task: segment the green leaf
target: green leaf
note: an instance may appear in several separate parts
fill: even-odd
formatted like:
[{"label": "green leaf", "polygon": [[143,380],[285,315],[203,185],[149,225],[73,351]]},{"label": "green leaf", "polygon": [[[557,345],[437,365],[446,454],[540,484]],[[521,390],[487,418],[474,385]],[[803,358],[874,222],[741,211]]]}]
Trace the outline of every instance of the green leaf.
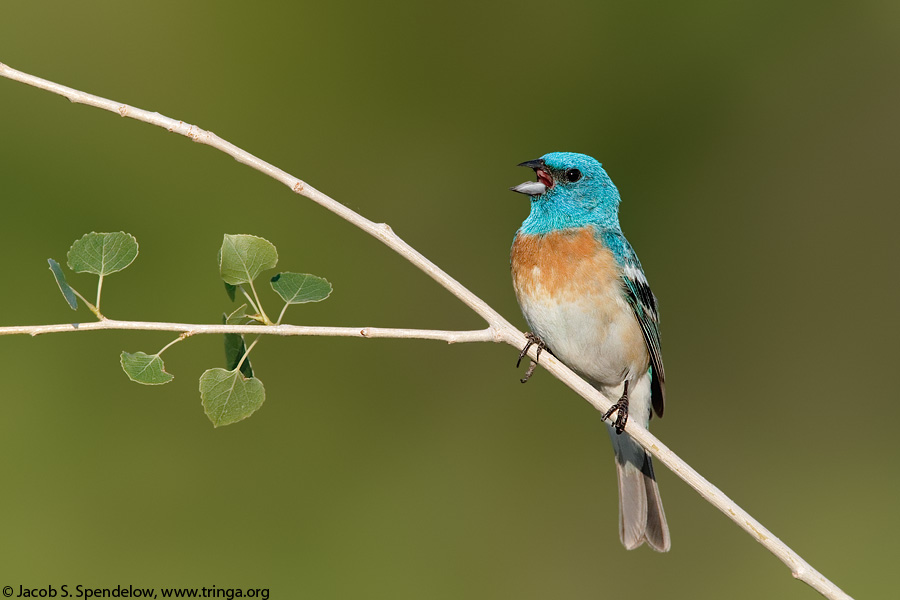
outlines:
[{"label": "green leaf", "polygon": [[47,259],[51,270],[61,291],[70,307],[75,311],[77,308],[77,298],[71,287],[67,283],[63,272],[59,264],[54,259]]},{"label": "green leaf", "polygon": [[328,281],[320,277],[308,274],[287,272],[278,274],[271,279],[271,286],[287,304],[297,304],[309,302],[316,302],[326,299],[332,291],[332,286]]},{"label": "green leaf", "polygon": [[[224,344],[226,360],[226,368],[230,370],[234,370],[246,352],[246,348],[243,335],[230,333],[224,334]],[[243,304],[229,315],[223,314],[223,324],[229,325],[236,324],[245,324],[252,320],[246,314],[247,305]],[[248,377],[253,377],[253,373],[249,358],[246,358],[241,365],[241,373]]]},{"label": "green leaf", "polygon": [[248,417],[261,407],[265,399],[265,391],[262,382],[256,378],[246,378],[239,372],[216,368],[205,371],[200,379],[200,391],[203,408],[206,414],[215,427],[232,424]]},{"label": "green leaf", "polygon": [[120,360],[121,365],[127,376],[134,382],[147,385],[160,385],[170,382],[174,377],[165,371],[164,363],[159,355],[148,355],[144,352],[130,353],[122,351]]},{"label": "green leaf", "polygon": [[273,268],[277,263],[278,258],[275,246],[265,239],[250,235],[230,235],[226,234],[219,254],[220,273],[223,280],[229,285],[238,285],[251,282],[263,271]]},{"label": "green leaf", "polygon": [[129,234],[122,232],[114,233],[92,233],[86,234],[72,245],[67,255],[69,268],[77,273],[88,272],[103,276],[122,270],[130,265],[138,255],[138,244],[135,238]]},{"label": "green leaf", "polygon": [[224,283],[225,288],[226,292],[231,300],[234,301],[235,299],[236,292],[237,286],[226,283]]}]

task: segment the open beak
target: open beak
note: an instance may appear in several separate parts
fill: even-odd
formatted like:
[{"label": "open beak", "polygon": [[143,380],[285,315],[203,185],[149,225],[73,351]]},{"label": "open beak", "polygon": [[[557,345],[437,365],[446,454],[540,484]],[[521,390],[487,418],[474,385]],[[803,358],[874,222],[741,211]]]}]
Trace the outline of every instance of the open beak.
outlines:
[{"label": "open beak", "polygon": [[511,190],[520,193],[531,196],[540,196],[553,187],[553,182],[552,178],[546,170],[544,161],[541,158],[521,163],[517,166],[532,168],[536,173],[538,181],[528,181],[511,188]]}]

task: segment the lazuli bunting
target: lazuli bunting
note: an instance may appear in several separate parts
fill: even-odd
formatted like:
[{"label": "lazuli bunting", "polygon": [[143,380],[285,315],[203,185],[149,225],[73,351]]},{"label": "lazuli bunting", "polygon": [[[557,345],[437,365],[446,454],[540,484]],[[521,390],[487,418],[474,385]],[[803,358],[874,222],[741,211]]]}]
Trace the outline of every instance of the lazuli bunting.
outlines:
[{"label": "lazuli bunting", "polygon": [[621,230],[618,218],[619,192],[599,162],[583,154],[556,152],[518,165],[534,169],[538,178],[510,189],[531,196],[531,211],[516,234],[511,251],[511,271],[517,299],[531,331],[546,348],[610,399],[620,399],[604,417],[616,412],[616,423],[607,425],[615,452],[619,492],[619,533],[625,547],[632,550],[645,542],[656,551],[670,550],[669,532],[649,454],[627,435],[620,435],[629,416],[647,427],[653,410],[661,417],[664,409],[665,377],[660,350],[657,304],[637,256]]}]

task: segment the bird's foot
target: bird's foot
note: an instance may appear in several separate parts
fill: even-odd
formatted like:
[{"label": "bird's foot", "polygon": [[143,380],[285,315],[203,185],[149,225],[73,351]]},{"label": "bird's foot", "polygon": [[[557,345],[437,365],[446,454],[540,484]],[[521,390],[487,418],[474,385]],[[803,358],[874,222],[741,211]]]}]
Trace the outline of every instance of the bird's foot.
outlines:
[{"label": "bird's foot", "polygon": [[542,350],[547,349],[547,345],[539,336],[532,332],[525,333],[525,335],[527,342],[520,354],[516,365],[517,369],[520,365],[522,360],[527,354],[532,345],[536,345],[537,347],[535,360],[531,361],[524,377],[520,379],[521,383],[526,383],[531,377],[536,368]]},{"label": "bird's foot", "polygon": [[615,411],[616,414],[616,419],[613,425],[616,431],[616,433],[620,435],[624,430],[628,419],[628,382],[626,380],[623,393],[621,397],[603,416],[604,420],[608,419]]}]

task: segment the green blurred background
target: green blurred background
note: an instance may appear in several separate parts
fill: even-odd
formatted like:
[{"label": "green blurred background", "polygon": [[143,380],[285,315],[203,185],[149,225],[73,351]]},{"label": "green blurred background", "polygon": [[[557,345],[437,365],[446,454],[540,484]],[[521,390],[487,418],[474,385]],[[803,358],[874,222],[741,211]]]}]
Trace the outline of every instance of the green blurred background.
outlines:
[{"label": "green blurred background", "polygon": [[[900,68],[900,6],[895,2],[439,3],[157,2],[6,2],[0,27],[0,61],[38,76],[205,127],[312,184],[373,220],[388,222],[402,237],[523,328],[508,277],[508,248],[528,201],[506,189],[533,176],[514,164],[557,150],[581,151],[601,159],[623,195],[622,221],[661,302],[670,403],[654,433],[852,596],[872,599],[894,593],[898,498],[896,370]],[[663,467],[657,468],[674,542],[669,555],[624,550],[617,539],[613,457],[597,412],[544,371],[522,387],[511,347],[393,340],[263,339],[253,355],[269,399],[252,419],[215,431],[201,410],[196,378],[223,360],[219,337],[195,338],[166,353],[175,381],[163,388],[132,385],[118,367],[120,350],[153,352],[173,337],[136,331],[0,338],[4,371],[0,428],[0,585],[266,587],[274,598],[692,598],[816,598],[786,568]],[[289,310],[292,323],[469,329],[483,324],[460,303],[381,244],[273,181],[202,145],[11,81],[0,79],[0,250],[4,255],[3,325],[87,320],[67,309],[47,269],[48,256],[62,261],[71,242],[90,231],[130,231],[142,245],[137,262],[105,283],[103,311],[115,318],[214,323],[233,306],[224,295],[214,262],[223,233],[254,233],[278,245],[281,269],[325,275],[336,288],[329,301]],[[71,274],[73,286],[91,293],[95,279]]]}]

